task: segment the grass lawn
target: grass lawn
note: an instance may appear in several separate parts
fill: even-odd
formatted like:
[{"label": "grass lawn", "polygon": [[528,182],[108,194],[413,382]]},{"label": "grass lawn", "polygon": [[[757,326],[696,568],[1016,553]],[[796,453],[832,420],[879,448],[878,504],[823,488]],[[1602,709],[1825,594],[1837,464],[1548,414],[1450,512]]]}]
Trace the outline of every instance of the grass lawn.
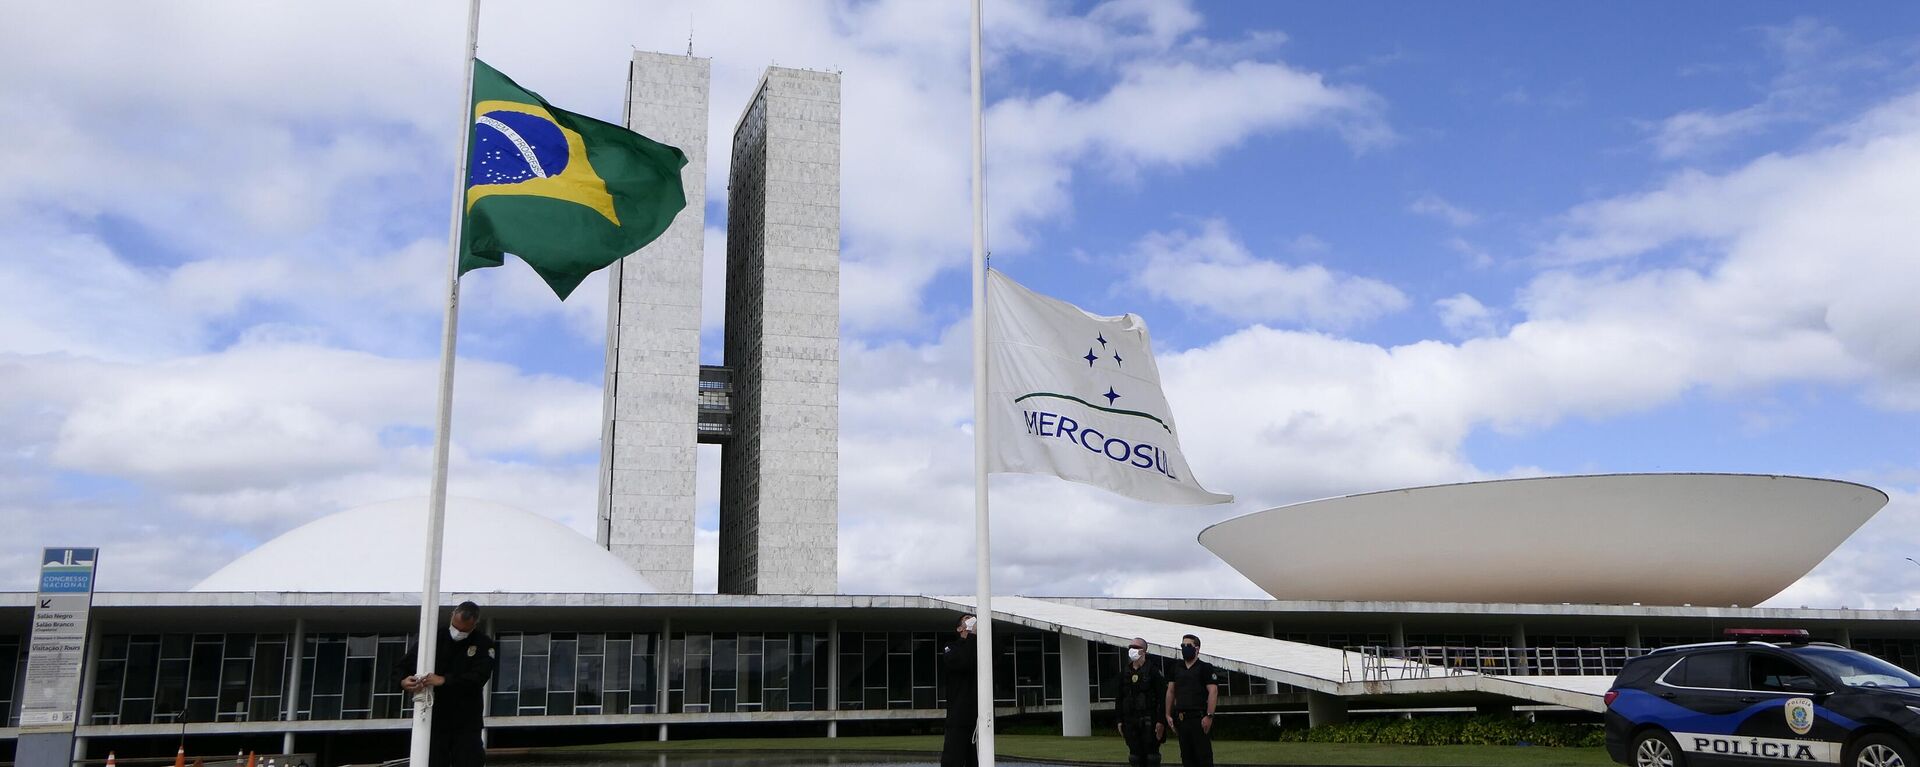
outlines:
[{"label": "grass lawn", "polygon": [[[1380,767],[1602,767],[1611,764],[1603,749],[1487,746],[1413,746],[1358,744],[1288,743],[1260,741],[1217,741],[1214,745],[1218,765],[1295,765]],[[723,739],[658,742],[652,741],[576,747],[580,750],[663,751],[826,750],[846,752],[904,752],[934,754],[940,749],[940,736],[890,736],[884,737]],[[1056,736],[1002,734],[997,739],[997,752],[1005,757],[1031,760],[1126,765],[1124,743],[1117,737],[1066,738]],[[1178,765],[1178,745],[1170,741],[1162,748],[1166,765]]]}]

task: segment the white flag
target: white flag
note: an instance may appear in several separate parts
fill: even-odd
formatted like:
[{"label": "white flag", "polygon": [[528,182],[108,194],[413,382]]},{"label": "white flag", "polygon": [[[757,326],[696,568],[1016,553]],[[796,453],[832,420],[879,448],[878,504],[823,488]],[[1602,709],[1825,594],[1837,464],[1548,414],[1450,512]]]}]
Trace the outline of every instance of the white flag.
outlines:
[{"label": "white flag", "polygon": [[1099,316],[1024,288],[995,270],[987,270],[989,397],[988,471],[1047,474],[1100,487],[1138,500],[1178,504],[1231,503],[1233,496],[1209,491],[1196,482],[1179,448],[1177,429],[1162,390],[1145,322],[1137,315]]}]

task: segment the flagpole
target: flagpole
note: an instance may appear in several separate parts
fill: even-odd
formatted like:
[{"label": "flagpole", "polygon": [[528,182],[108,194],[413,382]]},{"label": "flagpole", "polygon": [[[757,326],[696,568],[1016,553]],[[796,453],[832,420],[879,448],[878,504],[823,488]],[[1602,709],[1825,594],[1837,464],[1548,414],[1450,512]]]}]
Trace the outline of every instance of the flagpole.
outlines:
[{"label": "flagpole", "polygon": [[[464,218],[472,117],[472,91],[481,0],[469,0],[460,122],[461,128],[451,216],[447,291],[440,368],[433,469],[426,523],[426,546],[417,645],[416,677],[432,674],[436,661],[439,597],[451,424],[454,368],[458,318],[460,245]],[[409,761],[415,767],[428,764],[429,756],[433,693],[430,687],[415,695]]]},{"label": "flagpole", "polygon": [[988,398],[987,393],[987,301],[986,297],[984,131],[982,115],[982,0],[973,0],[971,16],[971,90],[973,157],[972,179],[973,233],[972,253],[974,441],[976,541],[976,666],[977,722],[976,727],[978,764],[989,767],[995,764],[992,626],[989,511],[987,460]]}]

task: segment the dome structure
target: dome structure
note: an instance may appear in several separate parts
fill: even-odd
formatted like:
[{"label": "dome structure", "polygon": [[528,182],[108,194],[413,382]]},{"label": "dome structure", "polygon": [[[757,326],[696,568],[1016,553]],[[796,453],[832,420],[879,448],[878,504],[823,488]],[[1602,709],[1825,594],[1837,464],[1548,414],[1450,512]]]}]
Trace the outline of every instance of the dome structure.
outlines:
[{"label": "dome structure", "polygon": [[1808,572],[1890,501],[1877,489],[1849,482],[1795,477],[1716,474],[1631,474],[1514,479],[1385,491],[1307,502],[1256,512],[1207,527],[1198,541],[1276,599],[1363,601],[1493,602],[1753,606],[1775,595]]},{"label": "dome structure", "polygon": [[[234,560],[191,588],[198,592],[417,592],[421,589],[427,498],[412,498],[375,503],[332,514],[282,534]],[[441,581],[443,593],[654,593],[652,585],[618,558],[575,531],[551,519],[506,505],[474,499],[448,497]]]}]

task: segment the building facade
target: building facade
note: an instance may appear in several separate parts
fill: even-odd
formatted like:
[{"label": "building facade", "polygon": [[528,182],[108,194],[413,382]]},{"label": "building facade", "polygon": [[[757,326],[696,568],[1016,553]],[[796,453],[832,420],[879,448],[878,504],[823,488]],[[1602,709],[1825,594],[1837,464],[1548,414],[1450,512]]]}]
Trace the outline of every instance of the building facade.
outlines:
[{"label": "building facade", "polygon": [[699,346],[710,60],[638,51],[633,58],[628,104],[628,127],[686,151],[687,206],[661,238],[615,266],[611,273],[598,541],[664,592],[692,591],[697,443],[721,445],[719,587],[724,594],[829,594],[837,590],[838,489],[839,143],[839,74],[769,67],[736,125],[729,169],[724,365],[702,367]]},{"label": "building facade", "polygon": [[[487,628],[500,642],[499,664],[487,696],[490,742],[505,746],[724,735],[822,734],[932,727],[946,701],[937,659],[956,615],[953,601],[917,596],[807,596],[478,594]],[[250,750],[318,753],[323,765],[378,758],[405,738],[410,702],[397,685],[417,610],[408,594],[229,592],[221,593],[104,593],[97,597],[79,730],[90,756],[171,756],[178,733]],[[1643,648],[1717,639],[1729,627],[1797,627],[1920,671],[1920,611],[1809,610],[1435,603],[1370,603],[1087,598],[1053,601],[1115,618],[1156,620],[1193,628],[1214,648],[1237,636],[1272,637],[1355,651],[1354,657],[1409,657],[1446,669],[1489,674],[1607,677]],[[1098,717],[1111,698],[1103,684],[1120,663],[1121,642],[1088,640],[1075,625],[1043,626],[997,621],[994,695],[1001,714],[1061,721]],[[0,757],[16,737],[32,594],[0,594]],[[1222,711],[1252,723],[1305,718],[1315,693],[1235,670],[1223,691]],[[1353,711],[1462,705],[1457,698],[1349,700]],[[1178,636],[1151,636],[1156,648],[1176,645]],[[1368,674],[1356,659],[1352,679]]]},{"label": "building facade", "polygon": [[631,65],[627,109],[628,128],[682,150],[689,159],[681,174],[687,205],[658,239],[609,269],[608,336],[604,394],[598,542],[665,592],[690,592],[693,580],[696,451],[700,386],[701,277],[704,249],[710,59],[635,51]]},{"label": "building facade", "polygon": [[837,592],[838,497],[839,77],[836,73],[770,67],[736,126],[731,159],[728,224],[725,359],[733,374],[733,437],[722,446],[718,590],[738,594],[829,594]]}]

